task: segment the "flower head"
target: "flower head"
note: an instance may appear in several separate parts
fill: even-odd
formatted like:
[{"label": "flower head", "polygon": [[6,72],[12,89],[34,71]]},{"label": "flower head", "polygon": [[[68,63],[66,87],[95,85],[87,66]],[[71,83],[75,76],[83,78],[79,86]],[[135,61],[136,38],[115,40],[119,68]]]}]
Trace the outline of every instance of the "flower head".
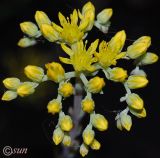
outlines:
[{"label": "flower head", "polygon": [[98,140],[94,139],[90,145],[90,147],[94,150],[99,150],[101,146],[100,142]]},{"label": "flower head", "polygon": [[126,35],[124,31],[119,31],[108,43],[104,41],[101,42],[99,46],[99,53],[95,53],[95,55],[98,59],[99,64],[104,68],[106,68],[112,65],[116,65],[116,60],[121,58],[125,56],[125,53],[121,53],[121,51],[124,45],[126,37]]},{"label": "flower head", "polygon": [[17,93],[13,91],[9,90],[7,91],[3,94],[2,99],[4,101],[10,101],[16,98],[17,97]]},{"label": "flower head", "polygon": [[58,127],[58,128],[54,130],[53,135],[53,140],[56,145],[60,144],[62,141],[64,137],[64,133],[61,129],[61,128]]},{"label": "flower head", "polygon": [[61,45],[62,49],[70,56],[70,59],[66,58],[60,57],[61,62],[68,64],[72,64],[76,72],[80,72],[85,71],[93,72],[95,69],[95,68],[92,64],[97,61],[95,57],[93,57],[93,55],[96,51],[96,49],[98,45],[98,40],[96,40],[92,43],[91,43],[90,47],[87,49],[86,50],[86,45],[84,45],[83,41],[80,41],[75,44],[71,47],[71,49],[69,48],[64,44]]},{"label": "flower head", "polygon": [[47,106],[48,112],[49,113],[56,114],[54,113],[59,113],[61,111],[62,107],[62,103],[56,99],[53,99],[53,100],[49,102]]}]

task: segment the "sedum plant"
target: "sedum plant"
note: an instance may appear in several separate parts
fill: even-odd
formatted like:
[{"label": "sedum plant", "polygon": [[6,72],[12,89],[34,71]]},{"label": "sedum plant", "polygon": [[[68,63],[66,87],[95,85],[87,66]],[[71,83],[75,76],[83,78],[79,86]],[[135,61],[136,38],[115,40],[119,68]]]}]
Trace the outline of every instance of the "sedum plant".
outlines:
[{"label": "sedum plant", "polygon": [[[49,113],[53,115],[59,114],[59,118],[56,126],[53,132],[53,136],[52,138],[55,145],[63,144],[65,146],[78,146],[81,155],[85,157],[88,153],[90,148],[94,150],[99,150],[101,146],[100,142],[96,138],[95,128],[100,131],[106,131],[108,128],[108,121],[102,114],[96,113],[96,104],[92,96],[97,93],[102,94],[106,84],[107,80],[120,83],[126,89],[126,94],[120,98],[120,102],[124,102],[126,109],[117,112],[117,116],[115,117],[116,125],[119,130],[125,130],[130,131],[132,124],[132,115],[138,118],[142,118],[146,117],[146,111],[143,100],[137,93],[133,93],[132,90],[142,88],[144,88],[148,83],[146,72],[142,70],[142,66],[152,64],[158,60],[158,56],[154,53],[147,51],[151,44],[151,37],[147,36],[143,36],[134,41],[133,43],[124,49],[126,38],[126,34],[124,30],[118,32],[108,41],[96,39],[89,43],[87,40],[87,36],[94,26],[97,28],[103,33],[107,33],[110,25],[111,24],[110,19],[112,15],[112,9],[108,8],[95,15],[95,6],[90,2],[88,2],[79,10],[74,9],[70,16],[71,17],[66,17],[60,12],[57,14],[61,25],[58,25],[49,19],[46,13],[42,11],[36,11],[35,16],[36,24],[30,21],[22,22],[20,27],[25,36],[18,41],[18,46],[23,47],[31,46],[36,44],[39,38],[43,38],[52,43],[58,44],[59,46],[68,57],[59,56],[60,62],[53,62],[45,64],[45,69],[34,65],[29,65],[24,68],[24,74],[31,80],[24,82],[17,78],[12,77],[4,79],[3,82],[4,86],[8,89],[2,96],[2,100],[6,101],[10,101],[18,97],[25,97],[34,93],[37,86],[38,86],[43,82],[52,81],[58,84],[57,97],[48,102],[47,108]],[[118,61],[119,60],[130,60],[134,62],[135,68],[130,73],[124,68],[116,66]],[[68,113],[64,113],[63,108],[63,100],[73,95],[75,99],[74,107],[69,109]],[[91,117],[88,124],[82,132],[79,131],[79,124],[85,113]],[[73,71],[67,73],[65,69],[65,64],[69,64],[73,66]],[[81,132],[83,141],[80,145],[76,138]],[[105,74],[103,78],[98,76],[101,70]],[[72,84],[71,79],[75,78],[76,82],[75,85]],[[85,91],[85,95],[82,100],[82,92]]]}]

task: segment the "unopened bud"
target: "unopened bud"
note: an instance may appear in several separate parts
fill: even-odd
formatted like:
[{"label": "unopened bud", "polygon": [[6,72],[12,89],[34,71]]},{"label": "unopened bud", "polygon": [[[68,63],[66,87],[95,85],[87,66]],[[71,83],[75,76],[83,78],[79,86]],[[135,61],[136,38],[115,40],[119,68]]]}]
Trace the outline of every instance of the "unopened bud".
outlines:
[{"label": "unopened bud", "polygon": [[98,93],[102,91],[102,89],[105,85],[104,79],[99,77],[95,77],[91,79],[90,79],[87,85],[88,89],[89,92],[94,93]]},{"label": "unopened bud", "polygon": [[31,39],[26,37],[22,38],[21,38],[18,43],[18,46],[23,48],[35,45],[37,43],[35,39]]},{"label": "unopened bud", "polygon": [[35,88],[39,85],[37,83],[31,82],[25,82],[23,83],[18,87],[17,92],[19,96],[24,97],[34,93],[35,92]]},{"label": "unopened bud", "polygon": [[16,98],[17,97],[17,93],[13,91],[7,90],[9,91],[7,91],[3,94],[2,99],[4,101],[10,101]]},{"label": "unopened bud", "polygon": [[32,80],[36,82],[41,82],[44,76],[44,71],[41,67],[30,65],[29,65],[25,67],[24,72],[27,77]]},{"label": "unopened bud", "polygon": [[64,137],[64,133],[58,126],[58,128],[54,130],[53,135],[53,140],[56,145],[60,144],[62,141]]},{"label": "unopened bud", "polygon": [[58,93],[62,95],[64,97],[68,97],[72,95],[74,91],[74,89],[71,83],[67,82],[60,84],[60,86],[58,90]]},{"label": "unopened bud", "polygon": [[3,83],[5,87],[12,90],[16,90],[20,85],[20,80],[18,78],[10,77],[12,78],[7,78],[3,80]]},{"label": "unopened bud", "polygon": [[122,68],[118,67],[114,67],[116,68],[111,69],[108,71],[109,75],[109,79],[115,82],[124,82],[128,75],[127,76],[127,71]]},{"label": "unopened bud", "polygon": [[49,63],[45,65],[47,69],[47,74],[48,78],[52,80],[57,83],[62,81],[63,80],[65,76],[64,77],[65,73],[65,72],[61,64],[60,64],[56,62],[51,62],[53,63]]},{"label": "unopened bud", "polygon": [[70,136],[65,134],[62,142],[64,146],[71,146],[71,137]]},{"label": "unopened bud", "polygon": [[62,103],[57,100],[58,99],[53,99],[53,100],[49,102],[47,106],[48,112],[49,113],[56,114],[54,113],[59,113],[61,111],[62,107]]},{"label": "unopened bud", "polygon": [[130,93],[132,94],[128,94],[128,96],[126,100],[127,103],[129,107],[130,107],[135,110],[142,110],[144,105],[143,100],[139,97],[140,96],[134,93]]},{"label": "unopened bud", "polygon": [[36,11],[35,18],[36,21],[39,27],[41,27],[42,24],[46,24],[51,25],[51,22],[46,13],[42,11]]},{"label": "unopened bud", "polygon": [[69,115],[65,115],[59,118],[60,120],[59,119],[59,124],[62,130],[65,131],[70,131],[73,127],[73,123],[71,117]]},{"label": "unopened bud", "polygon": [[80,147],[80,153],[82,156],[83,157],[87,155],[89,151],[88,147],[86,147],[88,146],[83,143]]},{"label": "unopened bud", "polygon": [[90,145],[94,139],[95,133],[90,126],[87,126],[83,132],[82,137],[83,135],[83,140],[86,145]]},{"label": "unopened bud", "polygon": [[94,150],[99,150],[101,146],[100,142],[95,139],[94,139],[92,143],[91,142],[90,147]]},{"label": "unopened bud", "polygon": [[128,87],[128,88],[133,89],[141,88],[145,87],[148,83],[149,82],[145,76],[134,75],[130,75],[132,76],[129,76],[128,81],[127,79],[126,83]]},{"label": "unopened bud", "polygon": [[39,33],[38,28],[34,23],[30,22],[22,22],[24,23],[20,23],[20,27],[23,33],[24,33],[31,37],[36,37]]},{"label": "unopened bud", "polygon": [[108,129],[108,122],[104,116],[100,114],[92,114],[91,117],[91,121],[92,125],[100,131],[104,131]]},{"label": "unopened bud", "polygon": [[108,8],[104,9],[97,15],[97,20],[100,24],[105,25],[110,19],[113,13],[113,10],[111,8],[107,9]]}]

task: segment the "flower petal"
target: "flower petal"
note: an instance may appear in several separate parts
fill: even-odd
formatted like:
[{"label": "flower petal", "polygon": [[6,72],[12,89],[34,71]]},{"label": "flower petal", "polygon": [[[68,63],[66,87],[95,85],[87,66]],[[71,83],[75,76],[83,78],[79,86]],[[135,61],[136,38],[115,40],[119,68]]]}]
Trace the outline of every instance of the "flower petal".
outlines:
[{"label": "flower petal", "polygon": [[73,55],[73,51],[64,44],[61,44],[61,48],[70,56]]},{"label": "flower petal", "polygon": [[52,25],[55,30],[59,32],[62,32],[64,30],[62,28],[53,22],[52,21]]},{"label": "flower petal", "polygon": [[99,42],[99,39],[96,39],[94,42],[93,41],[87,51],[89,54],[93,54],[96,50]]},{"label": "flower petal", "polygon": [[71,64],[71,60],[67,58],[61,57],[59,57],[60,61],[66,64]]},{"label": "flower petal", "polygon": [[65,26],[63,25],[67,24],[67,20],[66,19],[60,11],[58,14],[58,15],[61,26]]},{"label": "flower petal", "polygon": [[71,23],[72,24],[77,25],[78,19],[78,15],[76,9],[74,9],[73,14],[70,15]]}]

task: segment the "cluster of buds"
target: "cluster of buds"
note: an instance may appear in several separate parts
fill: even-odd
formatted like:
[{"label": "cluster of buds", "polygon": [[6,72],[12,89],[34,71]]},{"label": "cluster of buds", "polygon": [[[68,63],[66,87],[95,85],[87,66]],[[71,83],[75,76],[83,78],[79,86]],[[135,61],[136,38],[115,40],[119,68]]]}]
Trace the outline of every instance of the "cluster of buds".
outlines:
[{"label": "cluster of buds", "polygon": [[[112,8],[102,10],[96,17],[95,12],[95,7],[90,1],[83,6],[82,11],[74,9],[73,13],[70,14],[70,18],[65,18],[61,12],[58,13],[59,20],[61,26],[59,26],[50,20],[46,13],[42,11],[36,11],[35,18],[37,25],[32,22],[24,22],[20,24],[21,30],[26,36],[21,39],[17,44],[21,47],[26,47],[34,45],[39,37],[43,37],[50,42],[54,42],[61,45],[62,50],[69,56],[68,58],[58,57],[63,64],[69,64],[73,66],[74,71],[66,72],[63,66],[57,62],[53,62],[45,64],[46,71],[41,67],[30,65],[26,66],[24,70],[25,75],[33,82],[22,82],[17,78],[11,77],[3,80],[4,86],[8,89],[2,97],[2,100],[7,101],[14,100],[17,96],[24,97],[34,93],[36,87],[42,82],[51,80],[59,85],[57,92],[57,98],[52,99],[47,105],[48,113],[53,115],[58,114],[59,118],[56,126],[53,132],[53,142],[57,145],[61,143],[66,146],[72,146],[73,144],[71,139],[72,137],[70,132],[74,126],[74,121],[72,117],[64,113],[62,103],[63,99],[75,95],[76,88],[71,84],[71,77],[80,80],[81,86],[87,94],[81,102],[81,108],[82,112],[88,114],[90,117],[90,121],[82,133],[83,141],[80,147],[80,154],[85,157],[89,151],[89,147],[94,150],[99,150],[101,146],[100,142],[95,137],[95,133],[94,128],[100,131],[106,131],[108,128],[108,120],[102,115],[96,113],[95,102],[91,96],[97,93],[103,94],[103,89],[106,84],[106,79],[123,85],[126,91],[126,95],[120,98],[120,102],[126,102],[126,108],[120,112],[118,112],[115,119],[116,121],[117,128],[121,130],[124,129],[128,131],[131,129],[132,123],[131,115],[141,118],[146,117],[146,111],[144,107],[144,102],[138,94],[130,92],[131,90],[145,87],[148,83],[147,74],[139,67],[155,63],[158,59],[158,57],[155,53],[147,52],[148,49],[151,44],[151,38],[148,36],[143,36],[134,41],[126,50],[123,50],[126,39],[126,34],[124,30],[118,32],[112,37],[110,41],[101,41],[100,43],[98,38],[87,47],[88,41],[84,41],[86,38],[88,33],[94,26],[104,33],[107,33],[110,25],[110,19],[112,15]],[[128,60],[134,60],[136,68],[129,73],[123,68],[116,66],[119,59]],[[105,74],[103,78],[97,75],[101,71]]]}]

